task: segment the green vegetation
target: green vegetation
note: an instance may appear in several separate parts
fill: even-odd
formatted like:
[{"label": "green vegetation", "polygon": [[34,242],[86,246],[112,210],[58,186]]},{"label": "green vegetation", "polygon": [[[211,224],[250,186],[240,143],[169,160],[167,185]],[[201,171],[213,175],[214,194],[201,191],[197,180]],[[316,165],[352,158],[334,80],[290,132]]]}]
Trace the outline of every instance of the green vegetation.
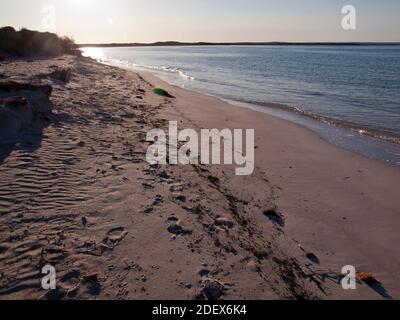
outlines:
[{"label": "green vegetation", "polygon": [[175,98],[167,92],[167,91],[161,88],[156,88],[152,91],[155,91],[153,92],[161,96],[171,98]]},{"label": "green vegetation", "polygon": [[76,54],[79,52],[77,46],[71,38],[65,37],[60,37],[53,33],[32,31],[24,28],[17,32],[13,27],[4,27],[0,29],[0,50],[10,55],[23,56],[56,56],[64,54]]}]

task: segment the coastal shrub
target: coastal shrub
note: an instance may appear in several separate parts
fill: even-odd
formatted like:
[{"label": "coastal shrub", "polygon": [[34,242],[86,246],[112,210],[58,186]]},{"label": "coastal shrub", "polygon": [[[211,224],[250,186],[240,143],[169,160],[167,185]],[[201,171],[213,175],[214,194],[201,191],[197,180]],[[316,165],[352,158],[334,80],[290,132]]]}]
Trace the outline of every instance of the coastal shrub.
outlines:
[{"label": "coastal shrub", "polygon": [[0,29],[0,51],[13,55],[20,56],[57,56],[63,54],[77,54],[77,46],[71,38],[65,37],[60,37],[54,33],[33,31],[24,28],[17,32],[13,27],[4,27]]},{"label": "coastal shrub", "polygon": [[156,88],[152,91],[157,94],[164,97],[175,98],[171,95],[165,90],[161,88]]}]

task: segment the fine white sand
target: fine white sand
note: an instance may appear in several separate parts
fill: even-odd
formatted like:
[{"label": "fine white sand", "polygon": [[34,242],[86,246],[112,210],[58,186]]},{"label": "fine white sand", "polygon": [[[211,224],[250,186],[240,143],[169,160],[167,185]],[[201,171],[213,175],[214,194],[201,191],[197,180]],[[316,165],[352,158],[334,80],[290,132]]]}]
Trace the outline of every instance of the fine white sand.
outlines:
[{"label": "fine white sand", "polygon": [[[400,296],[400,279],[396,272],[400,268],[399,239],[399,168],[370,160],[328,144],[307,129],[267,115],[229,105],[217,99],[173,87],[147,73],[137,73],[99,64],[89,59],[66,56],[54,59],[6,61],[0,64],[1,81],[17,80],[52,85],[53,92],[50,98],[53,113],[37,116],[14,137],[15,147],[2,144],[0,175],[0,299],[46,298],[117,299],[189,299],[200,298],[245,299],[305,299],[361,298],[376,299]],[[254,128],[256,132],[256,168],[253,176],[243,177],[234,176],[234,166],[151,166],[144,160],[147,148],[146,133],[153,128],[167,128],[168,120],[178,121],[180,129],[225,128]],[[382,284],[371,286],[360,283],[356,291],[344,291],[338,283],[343,265],[354,265],[358,271],[371,272]],[[40,289],[41,267],[47,263],[54,265],[57,272],[57,290],[49,292]],[[71,80],[65,83],[44,74],[50,74],[54,68],[71,69]],[[167,90],[176,98],[162,98],[152,92],[156,85]]]}]

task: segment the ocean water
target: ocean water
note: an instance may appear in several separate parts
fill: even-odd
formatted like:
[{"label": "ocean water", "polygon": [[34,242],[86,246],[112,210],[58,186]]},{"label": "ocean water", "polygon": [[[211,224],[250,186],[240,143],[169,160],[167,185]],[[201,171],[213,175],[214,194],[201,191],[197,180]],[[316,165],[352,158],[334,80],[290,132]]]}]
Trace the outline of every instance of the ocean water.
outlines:
[{"label": "ocean water", "polygon": [[348,46],[300,46],[280,45],[278,46],[205,46],[106,48],[83,48],[84,55],[93,57],[105,63],[136,69],[149,70],[167,82],[191,90],[219,97],[240,106],[271,114],[303,125],[316,132],[330,142],[368,157],[400,165],[400,46],[370,46],[366,45]]}]

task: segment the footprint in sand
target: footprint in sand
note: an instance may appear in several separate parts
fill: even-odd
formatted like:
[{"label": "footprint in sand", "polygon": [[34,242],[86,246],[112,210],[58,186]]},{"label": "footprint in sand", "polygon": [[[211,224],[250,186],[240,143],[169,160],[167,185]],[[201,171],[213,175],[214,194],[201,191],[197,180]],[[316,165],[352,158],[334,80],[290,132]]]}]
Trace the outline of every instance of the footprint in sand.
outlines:
[{"label": "footprint in sand", "polygon": [[264,215],[271,221],[275,224],[279,225],[280,227],[284,227],[285,225],[285,217],[280,213],[272,209],[271,209],[264,211]]},{"label": "footprint in sand", "polygon": [[2,254],[6,252],[7,250],[7,248],[3,246],[0,246],[0,254]]},{"label": "footprint in sand", "polygon": [[168,232],[177,236],[184,235],[190,235],[192,234],[192,230],[182,227],[180,220],[175,222],[172,222],[170,226],[167,228]]},{"label": "footprint in sand", "polygon": [[107,232],[107,236],[104,238],[103,243],[107,244],[109,246],[114,247],[125,238],[128,233],[123,227],[118,227],[112,229]]},{"label": "footprint in sand", "polygon": [[48,292],[45,296],[45,299],[50,300],[61,300],[67,297],[74,297],[79,289],[80,283],[80,271],[76,270],[72,270],[60,278],[57,284],[57,288]]},{"label": "footprint in sand", "polygon": [[89,298],[93,296],[97,296],[101,290],[101,285],[98,278],[100,274],[96,273],[91,273],[83,276],[79,270],[72,270],[64,275],[57,283],[57,288],[48,292],[44,297],[49,300],[54,300],[73,299],[77,297],[85,298]]}]

